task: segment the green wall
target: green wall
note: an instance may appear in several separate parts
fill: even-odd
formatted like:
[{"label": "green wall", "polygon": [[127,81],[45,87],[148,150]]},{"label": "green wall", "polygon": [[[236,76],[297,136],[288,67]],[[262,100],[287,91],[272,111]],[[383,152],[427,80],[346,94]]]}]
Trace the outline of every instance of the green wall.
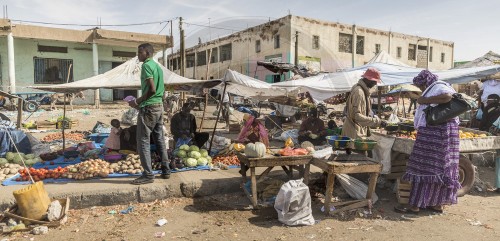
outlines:
[{"label": "green wall", "polygon": [[[34,84],[34,66],[33,57],[48,58],[69,59],[73,59],[73,72],[75,81],[87,78],[93,76],[92,44],[63,42],[59,41],[36,40],[28,39],[17,39],[14,37],[15,69],[16,67],[16,92],[30,92],[35,90],[26,87]],[[102,73],[111,69],[111,62],[124,62],[129,58],[117,57],[112,57],[112,50],[135,52],[136,48],[132,48],[98,45],[99,63],[99,72]],[[0,37],[0,84],[5,90],[9,85],[8,74],[7,51],[7,41],[6,37]],[[38,45],[42,45],[64,47],[68,47],[68,53],[38,52]],[[94,104],[94,91],[85,91],[86,100],[75,100],[74,103],[87,104]],[[101,94],[101,101],[112,101],[112,90],[103,90]]]}]

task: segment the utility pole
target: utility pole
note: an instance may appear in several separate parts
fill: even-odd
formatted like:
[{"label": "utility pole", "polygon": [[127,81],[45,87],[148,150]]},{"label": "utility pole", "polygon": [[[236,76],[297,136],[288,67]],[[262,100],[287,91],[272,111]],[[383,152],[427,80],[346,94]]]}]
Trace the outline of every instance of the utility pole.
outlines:
[{"label": "utility pole", "polygon": [[172,40],[171,43],[171,52],[172,64],[169,69],[172,71],[173,71],[173,60],[174,62],[173,58],[174,54],[173,41],[173,21],[170,21],[170,39]]},{"label": "utility pole", "polygon": [[184,35],[184,31],[182,27],[183,19],[181,16],[179,21],[180,37],[180,57],[181,61],[180,66],[180,75],[184,77],[185,75],[186,61],[185,48]]},{"label": "utility pole", "polygon": [[353,25],[352,28],[352,68],[356,67],[355,66],[355,61],[357,49],[357,42],[356,29],[356,25]]},{"label": "utility pole", "polygon": [[430,38],[427,38],[427,54],[426,69],[429,70],[430,55],[432,54],[430,44]]},{"label": "utility pole", "polygon": [[294,62],[295,66],[298,66],[299,62],[298,49],[299,51],[299,31],[296,31],[295,36],[295,51],[294,56],[295,54]]}]

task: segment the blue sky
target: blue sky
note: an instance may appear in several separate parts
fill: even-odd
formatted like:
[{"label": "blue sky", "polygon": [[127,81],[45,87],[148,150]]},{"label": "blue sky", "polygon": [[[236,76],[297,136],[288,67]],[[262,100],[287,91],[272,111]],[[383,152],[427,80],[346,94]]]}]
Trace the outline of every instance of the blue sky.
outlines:
[{"label": "blue sky", "polygon": [[[209,39],[207,28],[193,25],[209,25],[221,28],[238,30],[273,19],[290,14],[321,19],[410,34],[455,42],[455,61],[471,60],[484,54],[490,50],[500,53],[500,21],[496,13],[500,7],[500,0],[420,0],[416,1],[400,0],[310,0],[306,1],[262,0],[248,1],[228,0],[213,1],[205,0],[146,0],[140,1],[124,0],[0,0],[0,6],[8,5],[8,18],[13,19],[60,23],[97,24],[99,17],[102,24],[120,24],[162,21],[183,17],[186,23],[185,28],[189,43],[198,42],[198,36],[204,41]],[[160,23],[152,25],[102,28],[158,34],[169,34],[170,27]],[[233,31],[211,28],[210,32],[212,39]],[[178,23],[176,19],[172,30],[177,43]],[[86,29],[92,27],[64,26],[64,28]]]}]

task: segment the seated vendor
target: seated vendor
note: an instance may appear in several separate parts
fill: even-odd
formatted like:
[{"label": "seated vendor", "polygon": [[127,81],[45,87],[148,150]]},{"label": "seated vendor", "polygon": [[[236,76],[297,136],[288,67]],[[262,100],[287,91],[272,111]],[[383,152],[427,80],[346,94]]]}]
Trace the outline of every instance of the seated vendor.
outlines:
[{"label": "seated vendor", "polygon": [[492,127],[494,122],[500,117],[500,99],[499,95],[495,94],[490,94],[492,95],[489,95],[487,100],[487,104],[483,109],[483,114],[482,119],[480,123],[479,129],[482,131],[489,131],[490,127]]},{"label": "seated vendor", "polygon": [[267,129],[264,126],[255,116],[245,113],[243,118],[245,123],[238,136],[238,142],[245,144],[250,143],[261,142],[267,146],[265,147],[269,147],[269,142]]},{"label": "seated vendor", "polygon": [[195,116],[190,113],[191,109],[189,103],[185,103],[182,108],[180,112],[176,113],[171,120],[171,132],[174,137],[174,141],[177,142],[181,138],[186,139],[191,138],[196,146],[201,147],[206,143],[209,138],[209,134],[204,132],[196,132],[197,127],[196,120]]},{"label": "seated vendor", "polygon": [[326,131],[326,135],[329,136],[338,135],[341,134],[337,132],[339,132],[338,127],[335,121],[336,120],[329,120],[327,124],[328,125],[328,129]]},{"label": "seated vendor", "polygon": [[318,117],[317,109],[314,108],[309,111],[309,117],[300,125],[298,140],[300,144],[305,141],[309,141],[315,145],[321,145],[325,142],[326,131],[324,126],[324,122]]}]

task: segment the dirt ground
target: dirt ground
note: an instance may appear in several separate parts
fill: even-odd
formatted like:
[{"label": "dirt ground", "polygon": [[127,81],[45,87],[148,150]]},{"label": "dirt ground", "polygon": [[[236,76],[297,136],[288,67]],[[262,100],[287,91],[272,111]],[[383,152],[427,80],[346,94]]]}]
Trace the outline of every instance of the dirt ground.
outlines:
[{"label": "dirt ground", "polygon": [[[80,210],[70,210],[68,223],[56,229],[50,229],[48,234],[40,236],[24,233],[18,233],[8,236],[0,236],[0,240],[65,240],[247,240],[500,240],[500,213],[499,209],[500,195],[490,191],[473,189],[470,194],[459,199],[459,204],[447,208],[445,214],[438,214],[428,211],[423,211],[418,215],[404,215],[393,212],[393,208],[396,204],[395,194],[389,188],[377,189],[379,200],[369,214],[368,209],[360,209],[332,217],[327,217],[320,211],[322,195],[315,192],[322,189],[324,184],[311,185],[313,215],[317,222],[314,226],[288,227],[279,222],[274,208],[265,208],[258,210],[250,210],[248,201],[243,192],[192,199],[185,198],[162,200],[152,203],[132,203],[134,210],[129,214],[119,214],[128,205],[87,208]],[[100,111],[84,106],[68,113],[69,117],[78,118],[80,122],[76,130],[90,130],[98,120],[107,123],[114,118],[120,119],[125,110],[124,105],[104,105]],[[479,167],[478,171],[480,179],[487,183],[494,183],[494,168]],[[34,118],[41,120],[60,115],[62,111],[38,112]],[[161,227],[155,226],[156,221],[162,218],[168,219],[168,223]],[[43,137],[47,133],[35,133],[36,138]],[[85,109],[90,111],[89,116],[83,113]],[[109,214],[114,209],[118,214]],[[202,115],[198,110],[195,115]],[[164,236],[159,238],[154,235]]]},{"label": "dirt ground", "polygon": [[[317,223],[313,226],[287,227],[278,221],[276,211],[271,207],[253,211],[248,208],[249,202],[242,193],[214,196],[195,199],[184,198],[163,200],[151,203],[139,204],[131,204],[135,210],[129,214],[109,214],[113,210],[118,212],[127,209],[126,205],[119,206],[99,207],[70,211],[70,217],[67,224],[57,229],[50,229],[49,233],[41,236],[19,233],[4,237],[10,240],[28,240],[33,237],[37,240],[194,240],[500,240],[500,221],[498,207],[500,195],[489,193],[467,195],[459,200],[459,204],[446,209],[446,214],[438,214],[423,210],[419,215],[402,215],[392,211],[395,204],[394,194],[386,190],[377,190],[380,200],[375,204],[371,216],[366,208],[328,218],[320,210],[321,204],[319,199],[313,198],[312,205],[314,217]],[[168,223],[161,227],[155,225],[156,221],[162,218],[167,219]]]}]

